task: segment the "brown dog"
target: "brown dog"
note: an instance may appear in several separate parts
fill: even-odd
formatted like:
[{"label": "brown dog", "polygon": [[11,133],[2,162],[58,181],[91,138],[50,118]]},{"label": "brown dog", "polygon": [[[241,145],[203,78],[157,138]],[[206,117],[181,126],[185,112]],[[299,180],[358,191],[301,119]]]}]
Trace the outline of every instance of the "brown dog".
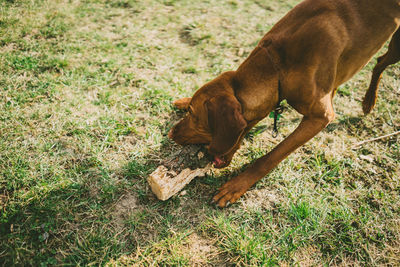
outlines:
[{"label": "brown dog", "polygon": [[246,60],[234,71],[224,73],[199,89],[192,98],[187,98],[176,101],[175,106],[188,110],[188,115],[170,130],[169,137],[181,145],[198,143],[208,145],[210,154],[214,155],[214,167],[222,168],[228,165],[246,133],[258,122],[265,117],[284,99],[296,110],[304,116],[297,129],[270,152],[256,161],[245,171],[222,186],[213,200],[221,207],[234,202],[252,186],[292,152],[312,138],[329,124],[335,117],[332,101],[337,87],[348,80],[364,66],[393,34],[388,52],[378,59],[378,63],[374,68],[371,84],[363,102],[363,110],[366,115],[375,106],[378,84],[382,73],[387,66],[400,60],[400,30],[397,31],[400,23],[400,0],[304,0],[279,21],[262,39]]}]

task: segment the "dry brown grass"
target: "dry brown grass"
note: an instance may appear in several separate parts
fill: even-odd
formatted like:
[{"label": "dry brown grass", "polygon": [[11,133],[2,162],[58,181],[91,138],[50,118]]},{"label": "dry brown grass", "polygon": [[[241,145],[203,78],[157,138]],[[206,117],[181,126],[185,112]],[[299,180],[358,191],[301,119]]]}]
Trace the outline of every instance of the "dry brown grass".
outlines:
[{"label": "dry brown grass", "polygon": [[277,139],[271,138],[272,118],[264,119],[245,140],[229,168],[211,171],[207,177],[195,180],[185,189],[187,193],[163,202],[157,200],[147,186],[146,177],[175,147],[166,137],[168,130],[183,114],[170,106],[175,98],[189,96],[204,83],[224,71],[236,69],[267,30],[298,1],[194,1],[78,0],[37,1],[9,0],[0,4],[0,156],[0,265],[67,265],[152,266],[169,265],[202,266],[241,265],[245,266],[286,265],[314,266],[319,265],[378,265],[397,266],[400,262],[400,198],[400,148],[398,136],[367,143],[358,149],[351,149],[354,143],[400,130],[398,65],[390,67],[383,76],[377,105],[371,115],[362,116],[361,101],[367,87],[374,60],[350,81],[339,88],[335,101],[337,119],[315,138],[290,156],[235,204],[223,211],[208,203],[218,187],[245,166],[271,149],[297,126],[301,117],[289,106],[279,123],[280,133]]}]

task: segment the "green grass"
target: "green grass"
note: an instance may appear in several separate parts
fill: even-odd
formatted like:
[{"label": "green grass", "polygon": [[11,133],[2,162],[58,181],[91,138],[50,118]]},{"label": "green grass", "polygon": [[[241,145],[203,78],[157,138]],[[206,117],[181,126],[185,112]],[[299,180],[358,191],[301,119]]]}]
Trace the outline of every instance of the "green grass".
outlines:
[{"label": "green grass", "polygon": [[143,1],[133,0],[48,1],[44,0],[2,0],[0,7],[0,266],[105,265],[111,266],[210,265],[274,266],[279,265],[381,265],[396,266],[400,264],[400,148],[398,136],[367,143],[357,150],[350,149],[354,143],[397,131],[400,126],[399,89],[399,65],[391,66],[383,76],[378,102],[372,115],[362,116],[361,101],[367,87],[375,59],[350,81],[339,88],[335,101],[337,119],[315,138],[290,156],[235,204],[225,210],[217,209],[210,201],[218,186],[272,148],[293,130],[301,117],[289,107],[279,120],[280,134],[277,139],[271,138],[272,118],[265,118],[247,137],[228,169],[211,171],[205,178],[195,180],[185,188],[187,194],[175,196],[166,202],[158,201],[147,186],[146,178],[173,146],[166,136],[169,129],[183,114],[171,106],[172,100],[190,95],[203,84],[224,71],[235,69],[248,55],[265,32],[299,1],[233,0],[214,1],[162,0]]}]

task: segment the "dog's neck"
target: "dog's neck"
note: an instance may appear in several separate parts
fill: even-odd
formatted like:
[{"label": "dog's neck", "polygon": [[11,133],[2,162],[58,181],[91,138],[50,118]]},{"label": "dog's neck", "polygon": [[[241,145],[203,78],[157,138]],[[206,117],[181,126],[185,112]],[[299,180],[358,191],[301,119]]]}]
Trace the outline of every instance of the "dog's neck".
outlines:
[{"label": "dog's neck", "polygon": [[258,45],[252,52],[246,60],[241,64],[233,77],[233,86],[235,94],[238,100],[242,105],[242,110],[244,118],[249,122],[258,121],[267,116],[277,105],[279,101],[279,74],[276,64],[272,59],[267,49],[263,46]]}]

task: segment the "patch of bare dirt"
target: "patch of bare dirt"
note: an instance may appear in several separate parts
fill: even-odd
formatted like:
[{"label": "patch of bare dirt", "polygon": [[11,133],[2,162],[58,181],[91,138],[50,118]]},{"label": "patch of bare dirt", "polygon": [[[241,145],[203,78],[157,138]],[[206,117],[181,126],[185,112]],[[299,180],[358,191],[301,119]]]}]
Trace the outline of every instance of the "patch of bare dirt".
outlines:
[{"label": "patch of bare dirt", "polygon": [[267,210],[270,210],[275,209],[276,205],[281,201],[281,197],[278,192],[272,189],[266,188],[259,190],[252,190],[247,192],[245,196],[246,197],[244,201],[243,202],[243,206],[249,208],[249,209],[258,208],[263,208]]},{"label": "patch of bare dirt", "polygon": [[213,244],[212,240],[209,240],[202,237],[195,233],[192,233],[187,239],[187,245],[186,243],[184,254],[188,255],[190,262],[189,266],[207,266],[211,259],[215,258],[218,254],[218,250]]},{"label": "patch of bare dirt", "polygon": [[138,202],[137,197],[129,193],[122,196],[121,197],[115,204],[112,209],[112,215],[114,222],[114,223],[117,227],[122,228],[124,225],[124,221],[127,217],[130,214],[134,211],[138,209]]},{"label": "patch of bare dirt", "polygon": [[295,260],[295,265],[302,266],[317,266],[322,265],[321,259],[323,259],[323,256],[319,249],[315,247],[309,247],[307,248],[301,249],[297,251],[293,257],[294,262]]}]

